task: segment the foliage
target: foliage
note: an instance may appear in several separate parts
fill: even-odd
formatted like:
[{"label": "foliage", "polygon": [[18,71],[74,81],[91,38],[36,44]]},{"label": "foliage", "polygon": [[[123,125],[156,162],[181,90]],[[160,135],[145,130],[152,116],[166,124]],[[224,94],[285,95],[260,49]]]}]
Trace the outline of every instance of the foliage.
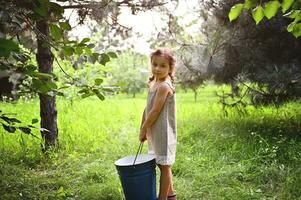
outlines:
[{"label": "foliage", "polygon": [[[32,134],[32,132],[31,128],[36,128],[33,124],[37,123],[39,121],[36,119],[32,119],[32,125],[24,125],[20,125],[22,122],[14,117],[9,116],[9,113],[3,113],[1,109],[0,112],[0,124],[2,125],[3,129],[9,133],[15,133],[17,129],[23,133],[35,136],[36,138],[36,136]],[[18,125],[16,124],[20,124]]]},{"label": "foliage", "polygon": [[[193,26],[194,30],[196,27],[200,28],[201,24],[199,21],[198,15],[192,16],[187,20],[184,16],[180,16],[176,15],[168,9],[160,8],[162,20],[168,19],[168,26],[164,27],[162,31],[156,37],[151,40],[151,44],[153,47],[160,46],[167,46],[170,48],[172,48],[175,53],[177,61],[176,64],[176,78],[175,82],[185,90],[190,89],[194,90],[195,96],[195,101],[197,100],[198,88],[203,85],[204,81],[210,77],[206,70],[206,59],[204,62],[204,44],[201,43],[204,41],[203,35],[201,34],[189,31]],[[180,6],[181,2],[177,1],[174,6],[176,7]],[[183,23],[184,20],[187,23]],[[192,11],[196,12],[195,10]]]},{"label": "foliage", "polygon": [[252,10],[252,17],[258,25],[265,17],[269,20],[274,17],[275,17],[277,13],[282,12],[282,16],[293,21],[287,26],[287,31],[293,34],[297,38],[301,36],[301,12],[300,8],[301,5],[299,0],[282,0],[281,2],[277,0],[267,1],[249,0],[245,0],[245,2],[236,4],[232,7],[229,13],[229,17],[230,21],[234,20],[242,13],[243,9]]},{"label": "foliage", "polygon": [[201,46],[193,45],[185,45],[180,48],[180,49],[176,51],[177,57],[177,73],[176,71],[177,83],[185,90],[190,89],[194,92],[195,96],[195,102],[197,101],[198,91],[198,90],[210,76],[206,70],[206,63],[203,59],[203,49]]},{"label": "foliage", "polygon": [[[242,12],[243,17],[237,18],[236,23],[229,23],[228,15],[229,11],[237,1],[218,1],[217,5],[213,5],[215,1],[207,2],[207,9],[212,8],[212,14],[215,19],[214,23],[210,23],[212,18],[208,21],[210,30],[215,27],[225,27],[217,44],[218,53],[211,58],[213,62],[221,63],[218,65],[211,65],[210,70],[214,76],[214,79],[219,82],[228,82],[232,84],[232,94],[225,94],[231,98],[236,95],[245,95],[252,100],[246,102],[256,104],[269,103],[280,104],[286,101],[293,100],[300,97],[300,70],[301,65],[300,48],[300,40],[296,39],[289,34],[282,28],[286,23],[285,19],[280,16],[276,16],[272,19],[256,26],[253,25],[253,17],[248,15],[246,12]],[[253,88],[246,93],[242,83],[255,83],[250,85]],[[261,101],[253,101],[254,94],[258,100],[260,96]],[[213,37],[209,34],[213,31],[207,31],[209,38]],[[238,96],[238,103],[243,96]],[[241,92],[239,92],[239,86],[241,86]],[[222,61],[217,61],[221,59],[222,57]]]},{"label": "foliage", "polygon": [[251,105],[258,107],[272,105],[278,107],[283,104],[289,101],[298,101],[300,98],[301,85],[298,81],[299,77],[301,76],[301,72],[299,68],[295,66],[292,67],[287,65],[283,65],[279,67],[275,66],[273,67],[268,67],[264,68],[265,72],[254,77],[253,81],[251,83],[248,79],[247,76],[242,74],[237,77],[236,81],[237,93],[225,92],[218,94],[220,98],[220,102],[222,105],[226,115],[229,108],[231,109],[234,107],[241,114],[246,114],[247,109],[246,108]]},{"label": "foliage", "polygon": [[[51,46],[66,58],[71,58],[74,56],[80,56],[93,57],[93,59],[104,65],[109,61],[109,56],[104,53],[93,53],[92,50],[93,44],[89,43],[90,39],[89,38],[85,38],[78,42],[64,37],[65,33],[66,32],[71,30],[71,25],[63,17],[63,7],[59,4],[46,1],[43,3],[31,1],[27,4],[14,4],[14,2],[8,2],[1,6],[3,19],[1,20],[4,27],[1,31],[4,36],[1,47],[2,54],[1,65],[1,69],[20,72],[23,75],[22,80],[31,79],[31,84],[27,86],[30,90],[27,91],[53,95],[53,93],[60,94],[55,80],[56,78],[54,74],[45,74],[37,71],[37,66],[31,62],[29,65],[29,63],[33,57],[30,51],[25,48],[20,48],[18,44],[20,40],[12,40],[20,35],[25,31],[31,31],[35,33],[37,37],[44,37],[36,29],[34,26],[35,22],[45,18],[49,15],[51,16],[49,26],[50,30],[50,38],[45,38],[46,43],[45,45]],[[4,28],[10,26],[10,29]],[[13,32],[10,30],[19,30]],[[6,38],[10,36],[10,40]]]},{"label": "foliage", "polygon": [[142,55],[130,51],[126,51],[121,53],[118,59],[116,59],[108,65],[111,67],[111,80],[108,82],[112,85],[120,86],[120,91],[128,94],[132,94],[134,98],[137,93],[141,93],[147,86],[147,80],[150,75],[149,70],[149,57]]}]

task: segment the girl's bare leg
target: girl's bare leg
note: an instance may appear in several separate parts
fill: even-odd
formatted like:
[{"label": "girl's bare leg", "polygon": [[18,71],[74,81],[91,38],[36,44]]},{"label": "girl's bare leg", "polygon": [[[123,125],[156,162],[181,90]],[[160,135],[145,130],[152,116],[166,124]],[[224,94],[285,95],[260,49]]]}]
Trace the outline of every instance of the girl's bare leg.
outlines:
[{"label": "girl's bare leg", "polygon": [[[175,193],[173,188],[173,182],[171,181],[170,187],[169,187],[168,196],[174,195]],[[172,180],[172,179],[171,179]]]},{"label": "girl's bare leg", "polygon": [[172,176],[171,167],[166,165],[158,165],[160,169],[161,174],[160,177],[160,187],[159,196],[159,200],[166,200],[168,195],[169,195],[171,191],[173,194],[172,181]]}]

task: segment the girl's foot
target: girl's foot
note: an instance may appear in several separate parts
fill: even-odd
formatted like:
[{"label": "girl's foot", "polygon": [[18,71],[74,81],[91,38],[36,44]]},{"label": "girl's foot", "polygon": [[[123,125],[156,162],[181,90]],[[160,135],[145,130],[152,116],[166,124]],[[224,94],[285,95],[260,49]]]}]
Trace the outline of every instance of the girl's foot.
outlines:
[{"label": "girl's foot", "polygon": [[176,200],[176,194],[172,194],[174,195],[169,195],[168,198],[168,200]]}]

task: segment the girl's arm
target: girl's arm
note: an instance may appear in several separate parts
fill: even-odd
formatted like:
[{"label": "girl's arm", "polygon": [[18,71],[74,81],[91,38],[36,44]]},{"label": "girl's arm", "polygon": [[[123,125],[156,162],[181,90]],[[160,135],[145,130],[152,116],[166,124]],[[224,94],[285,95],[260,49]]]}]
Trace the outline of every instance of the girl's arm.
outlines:
[{"label": "girl's arm", "polygon": [[140,126],[140,130],[141,129],[143,124],[145,120],[145,111],[146,107],[143,112],[142,118]]},{"label": "girl's arm", "polygon": [[155,96],[152,108],[142,125],[140,133],[140,138],[139,136],[140,141],[144,141],[146,138],[147,129],[151,127],[157,119],[163,107],[167,97],[170,91],[170,87],[166,84],[160,84],[157,89],[156,96]]}]

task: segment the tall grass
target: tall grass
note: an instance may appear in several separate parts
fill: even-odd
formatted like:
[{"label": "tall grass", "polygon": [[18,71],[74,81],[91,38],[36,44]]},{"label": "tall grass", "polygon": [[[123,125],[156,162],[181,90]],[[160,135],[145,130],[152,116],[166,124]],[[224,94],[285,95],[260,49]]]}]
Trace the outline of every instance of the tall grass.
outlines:
[{"label": "tall grass", "polygon": [[[273,107],[267,107],[258,109],[248,108],[249,114],[242,116],[232,111],[225,119],[214,95],[215,89],[212,85],[200,90],[199,100],[195,103],[193,93],[177,93],[178,141],[177,160],[173,167],[174,177],[174,183],[179,199],[275,199],[301,199],[301,123],[300,103],[289,103],[277,109]],[[146,102],[146,94],[141,94],[135,99],[125,96],[110,97],[103,102],[93,98],[81,100],[70,101],[59,98],[57,102],[58,112],[59,138],[60,150],[50,153],[47,157],[40,152],[40,140],[30,136],[19,133],[14,134],[4,133],[1,128],[0,133],[0,199],[93,199],[116,200],[123,199],[122,190],[113,162],[121,157],[135,154],[139,144],[138,137],[141,115]],[[32,118],[39,118],[39,105],[37,100],[13,104],[0,103],[2,111],[16,113],[21,120],[30,123]],[[39,137],[39,131],[34,133]]]}]

